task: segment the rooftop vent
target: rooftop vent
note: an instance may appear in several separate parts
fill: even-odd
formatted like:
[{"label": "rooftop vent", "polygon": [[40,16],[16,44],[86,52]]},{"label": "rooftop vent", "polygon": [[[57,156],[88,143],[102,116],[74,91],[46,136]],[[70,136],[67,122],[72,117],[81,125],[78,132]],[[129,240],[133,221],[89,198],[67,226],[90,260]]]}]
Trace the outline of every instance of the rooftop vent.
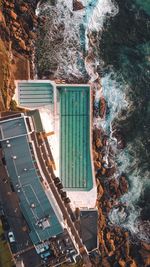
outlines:
[{"label": "rooftop vent", "polygon": [[44,230],[45,229],[49,227],[50,227],[50,223],[48,219],[49,218],[42,218],[44,219],[39,219],[41,220],[37,221],[36,225],[37,225],[42,229]]},{"label": "rooftop vent", "polygon": [[8,142],[7,147],[11,147],[11,144],[9,143]]},{"label": "rooftop vent", "polygon": [[13,157],[12,155],[12,159],[16,160],[17,158],[15,155]]}]

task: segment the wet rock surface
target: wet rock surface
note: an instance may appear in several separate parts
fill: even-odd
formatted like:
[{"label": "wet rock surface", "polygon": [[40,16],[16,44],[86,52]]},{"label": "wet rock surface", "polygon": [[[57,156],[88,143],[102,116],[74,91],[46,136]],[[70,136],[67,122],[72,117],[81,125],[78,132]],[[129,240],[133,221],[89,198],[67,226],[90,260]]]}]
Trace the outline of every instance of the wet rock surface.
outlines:
[{"label": "wet rock surface", "polygon": [[76,11],[81,10],[85,7],[84,6],[81,2],[82,1],[77,0],[74,0],[73,3],[73,11]]},{"label": "wet rock surface", "polygon": [[[126,175],[124,173],[119,177],[115,175],[116,167],[108,168],[109,162],[109,156],[106,164],[106,153],[107,137],[102,129],[95,128],[93,132],[93,155],[96,175],[97,185],[97,204],[99,216],[99,259],[97,255],[93,259],[92,257],[93,266],[112,267],[148,267],[150,263],[150,245],[145,242],[135,241],[127,230],[120,227],[112,224],[109,219],[109,213],[114,206],[118,207],[121,210],[125,209],[119,201],[121,196],[128,192],[129,186]],[[110,148],[111,154],[113,153],[112,148]]]},{"label": "wet rock surface", "polygon": [[[4,41],[11,41],[12,43],[12,49],[24,55],[24,56],[28,56],[31,55],[32,51],[32,42],[35,38],[34,33],[31,37],[30,31],[34,32],[34,27],[36,26],[38,22],[38,18],[35,14],[36,5],[36,1],[23,1],[17,0],[19,1],[15,1],[11,0],[13,1],[5,1],[3,2],[2,11],[5,21],[2,26],[3,28],[3,32],[6,34],[2,37]],[[9,36],[8,33],[8,28],[9,30]]]}]

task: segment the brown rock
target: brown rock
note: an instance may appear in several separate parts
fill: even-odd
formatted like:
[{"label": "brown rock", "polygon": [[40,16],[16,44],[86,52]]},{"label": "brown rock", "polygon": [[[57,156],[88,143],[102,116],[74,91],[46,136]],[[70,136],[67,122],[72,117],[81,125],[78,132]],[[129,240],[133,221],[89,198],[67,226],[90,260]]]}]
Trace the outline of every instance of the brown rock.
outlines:
[{"label": "brown rock", "polygon": [[6,25],[6,24],[4,16],[1,10],[0,11],[0,24],[4,24],[5,27]]},{"label": "brown rock", "polygon": [[109,232],[107,232],[106,237],[108,241],[109,241],[111,237],[111,233]]},{"label": "brown rock", "polygon": [[100,224],[99,226],[101,230],[105,227],[106,222],[105,221],[105,217],[102,212],[102,209],[100,208],[98,208],[98,212],[99,216]]},{"label": "brown rock", "polygon": [[125,256],[127,260],[129,257],[130,248],[129,241],[127,240],[124,245],[125,252]]},{"label": "brown rock", "polygon": [[126,194],[124,193],[128,192],[128,183],[125,177],[123,176],[121,176],[119,180],[119,186],[121,193],[122,194]]},{"label": "brown rock", "polygon": [[17,14],[12,10],[10,10],[9,13],[10,17],[15,20],[17,19]]},{"label": "brown rock", "polygon": [[133,260],[132,259],[131,267],[137,267],[137,265],[135,261]]},{"label": "brown rock", "polygon": [[37,26],[38,24],[38,19],[36,15],[32,14],[32,19],[34,26]]},{"label": "brown rock", "polygon": [[106,205],[105,204],[107,212],[109,212],[112,206],[111,201],[107,200],[105,201]]},{"label": "brown rock", "polygon": [[73,11],[76,11],[84,9],[84,7],[82,3],[78,0],[74,0],[73,3]]},{"label": "brown rock", "polygon": [[105,136],[104,135],[103,140],[102,142],[104,146],[106,146],[107,140],[107,136]]},{"label": "brown rock", "polygon": [[110,263],[109,262],[105,256],[102,260],[102,266],[105,267],[111,267]]},{"label": "brown rock", "polygon": [[99,244],[102,245],[104,244],[103,233],[101,230],[99,233]]},{"label": "brown rock", "polygon": [[142,249],[139,251],[144,263],[144,267],[146,267],[150,265],[150,255],[149,251],[147,251],[143,249]]},{"label": "brown rock", "polygon": [[15,32],[17,31],[17,28],[14,26],[12,26],[12,31]]},{"label": "brown rock", "polygon": [[9,6],[9,2],[7,1],[5,1],[4,4],[4,6]]},{"label": "brown rock", "polygon": [[13,24],[16,28],[20,28],[21,27],[19,23],[15,21],[14,20]]},{"label": "brown rock", "polygon": [[114,240],[112,239],[109,240],[111,248],[111,252],[114,252],[115,251],[115,247]]},{"label": "brown rock", "polygon": [[8,1],[4,1],[4,6],[13,8],[14,7],[14,3],[9,3]]},{"label": "brown rock", "polygon": [[117,179],[111,179],[109,185],[110,193],[112,196],[115,192],[116,194],[118,189],[118,184],[116,180]]},{"label": "brown rock", "polygon": [[93,159],[96,160],[98,159],[99,155],[94,149],[93,151]]},{"label": "brown rock", "polygon": [[24,50],[28,49],[27,48],[25,44],[24,40],[21,39],[18,43],[21,49],[22,48]]},{"label": "brown rock", "polygon": [[148,251],[150,251],[150,244],[149,244],[145,242],[141,242],[141,244],[142,248]]},{"label": "brown rock", "polygon": [[101,171],[101,174],[104,175],[106,174],[106,169],[103,167]]},{"label": "brown rock", "polygon": [[101,96],[100,101],[100,117],[103,118],[105,117],[106,109],[106,102],[103,96],[102,98]]},{"label": "brown rock", "polygon": [[115,166],[106,170],[106,176],[109,177],[113,175],[114,174],[116,170]]},{"label": "brown rock", "polygon": [[10,31],[6,24],[5,18],[1,10],[0,11],[0,35],[2,40],[5,40],[9,41],[10,33]]},{"label": "brown rock", "polygon": [[97,138],[96,141],[96,147],[98,148],[102,148],[103,146],[102,142],[100,138]]},{"label": "brown rock", "polygon": [[118,189],[116,193],[117,198],[120,198],[121,196],[122,195],[120,190]]},{"label": "brown rock", "polygon": [[37,34],[31,31],[29,33],[30,38],[34,39],[34,41],[37,37]]},{"label": "brown rock", "polygon": [[128,266],[131,267],[137,267],[137,265],[135,261],[131,258],[129,258],[129,260],[127,262]]},{"label": "brown rock", "polygon": [[125,267],[126,266],[126,262],[122,259],[121,259],[118,261],[120,265],[120,267]]},{"label": "brown rock", "polygon": [[123,149],[127,146],[126,145],[125,141],[121,135],[118,135],[117,138],[117,148],[119,149]]},{"label": "brown rock", "polygon": [[95,170],[101,169],[101,163],[98,161],[94,161],[94,164]]},{"label": "brown rock", "polygon": [[28,7],[24,5],[21,5],[19,8],[22,13],[24,13],[28,11]]},{"label": "brown rock", "polygon": [[99,184],[98,189],[98,197],[99,199],[103,196],[104,192],[104,190],[101,184]]},{"label": "brown rock", "polygon": [[98,153],[98,156],[99,160],[102,160],[102,154],[100,153]]}]

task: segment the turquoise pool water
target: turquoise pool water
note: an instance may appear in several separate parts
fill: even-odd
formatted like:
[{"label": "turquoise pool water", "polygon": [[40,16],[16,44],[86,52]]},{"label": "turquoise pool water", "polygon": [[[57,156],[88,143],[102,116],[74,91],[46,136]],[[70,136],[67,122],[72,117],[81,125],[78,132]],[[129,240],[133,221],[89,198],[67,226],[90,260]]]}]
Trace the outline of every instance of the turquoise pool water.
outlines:
[{"label": "turquoise pool water", "polygon": [[86,87],[78,86],[79,87],[71,86],[58,87],[59,91],[60,105],[60,155],[60,159],[61,179],[64,186],[67,190],[80,190],[87,191],[93,188],[93,184],[92,171],[90,153],[90,87]]}]

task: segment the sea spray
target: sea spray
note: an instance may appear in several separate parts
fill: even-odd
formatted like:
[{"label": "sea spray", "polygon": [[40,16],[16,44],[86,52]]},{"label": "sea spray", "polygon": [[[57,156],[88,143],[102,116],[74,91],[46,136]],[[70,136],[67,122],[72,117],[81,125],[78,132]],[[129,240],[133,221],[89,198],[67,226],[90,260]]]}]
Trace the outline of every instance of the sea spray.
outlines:
[{"label": "sea spray", "polygon": [[48,1],[44,6],[44,10],[42,7],[39,11],[39,15],[46,17],[46,21],[44,26],[39,27],[39,38],[37,42],[37,54],[36,59],[37,63],[38,75],[43,78],[48,75],[51,78],[56,77],[54,78],[62,79],[73,83],[78,82],[82,80],[87,80],[86,73],[84,66],[84,47],[80,43],[80,36],[84,36],[84,28],[82,24],[82,20],[84,12],[72,12],[72,1],[64,1],[58,0],[56,6],[51,6]]}]

